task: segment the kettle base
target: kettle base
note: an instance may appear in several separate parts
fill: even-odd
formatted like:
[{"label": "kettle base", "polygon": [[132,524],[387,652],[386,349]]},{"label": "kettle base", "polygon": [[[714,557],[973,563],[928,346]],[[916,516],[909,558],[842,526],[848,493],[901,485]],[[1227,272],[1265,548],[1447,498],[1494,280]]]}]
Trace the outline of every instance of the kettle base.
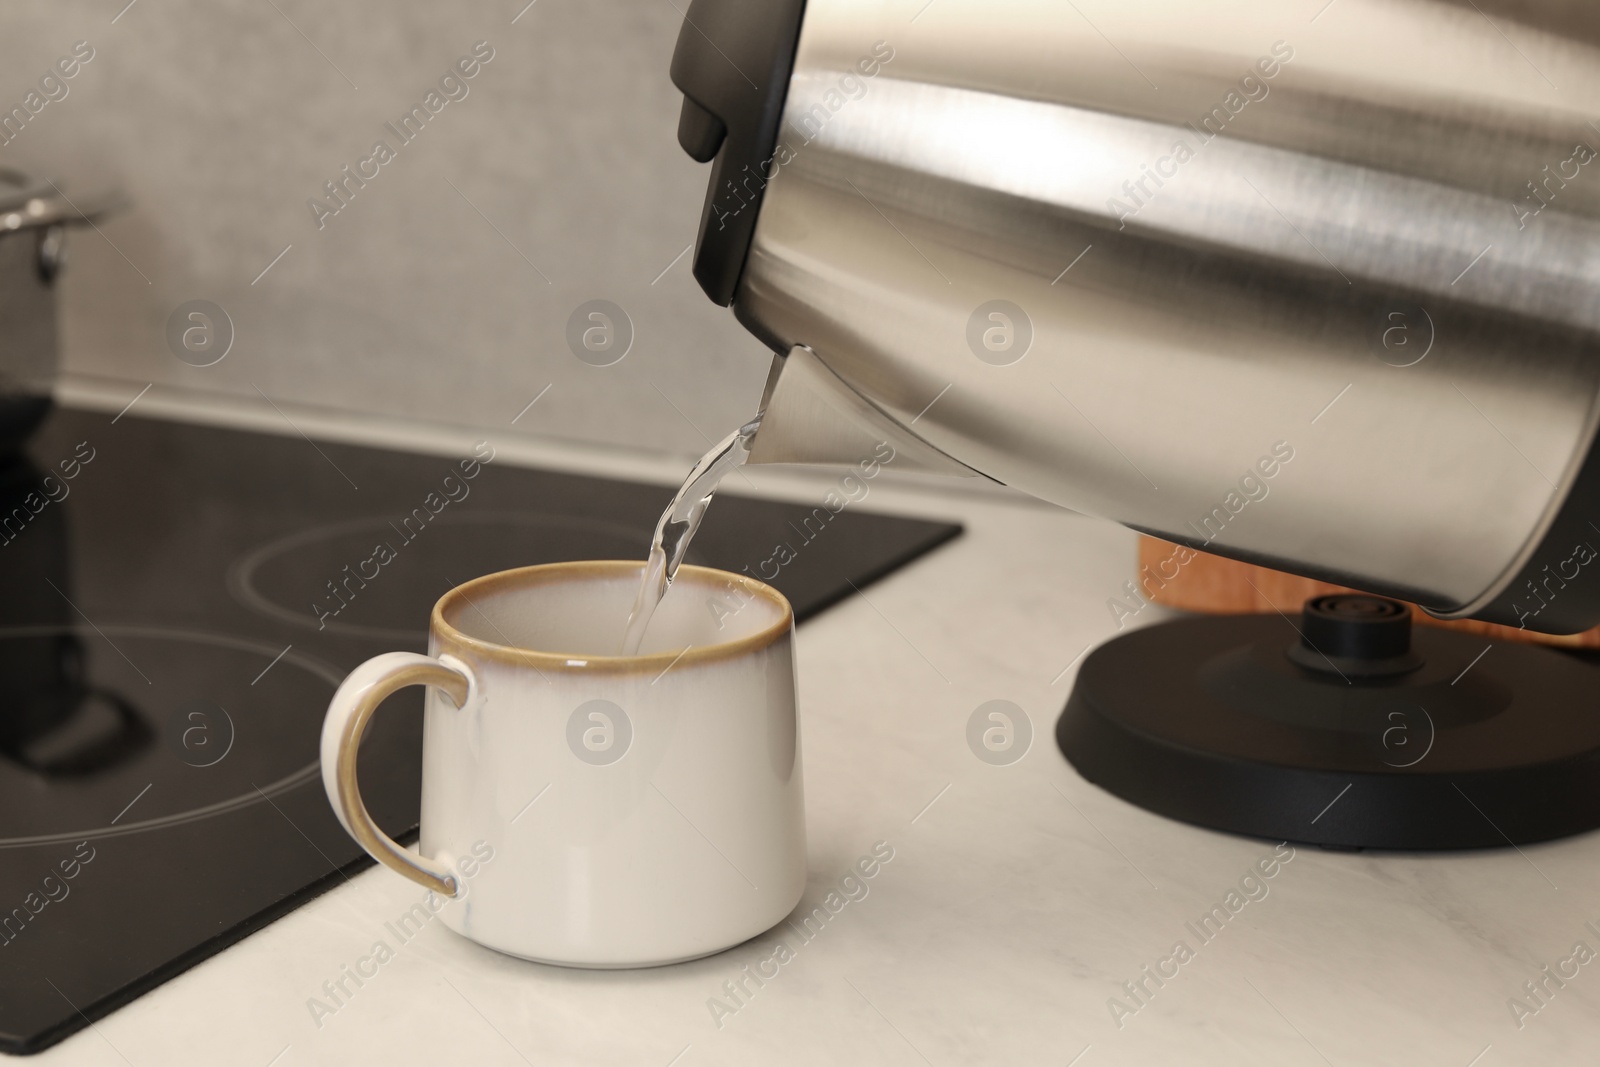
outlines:
[{"label": "kettle base", "polygon": [[1055,730],[1061,752],[1086,779],[1147,810],[1188,823],[1241,835],[1344,849],[1429,850],[1504,847],[1558,838],[1600,828],[1600,667],[1577,655],[1438,629],[1418,629],[1411,638],[1417,664],[1398,672],[1363,673],[1338,657],[1309,667],[1295,629],[1277,614],[1191,618],[1158,624],[1113,639],[1089,654]]}]

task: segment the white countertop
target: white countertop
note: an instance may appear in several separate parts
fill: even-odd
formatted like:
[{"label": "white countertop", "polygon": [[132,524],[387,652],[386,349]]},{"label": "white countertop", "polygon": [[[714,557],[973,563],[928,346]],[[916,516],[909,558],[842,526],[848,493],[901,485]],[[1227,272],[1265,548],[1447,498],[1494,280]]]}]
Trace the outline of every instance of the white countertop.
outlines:
[{"label": "white countertop", "polygon": [[[962,519],[966,535],[800,628],[798,649],[811,882],[799,912],[809,913],[875,842],[888,842],[895,856],[810,942],[784,926],[711,959],[641,972],[588,972],[527,963],[492,953],[434,923],[399,947],[385,926],[424,894],[387,870],[371,869],[35,1058],[45,1065],[567,1064],[693,1067],[715,1064],[1122,1064],[1424,1065],[1581,1064],[1600,1059],[1600,966],[1584,966],[1519,1030],[1507,1002],[1581,941],[1600,952],[1600,853],[1595,835],[1523,849],[1448,855],[1345,854],[1302,848],[1209,944],[1188,929],[1275,848],[1169,821],[1120,801],[1081,779],[1057,752],[1052,732],[1082,652],[1116,632],[1105,602],[1134,571],[1135,536],[1104,523],[982,492],[948,493],[880,483],[865,507]],[[1035,730],[1031,751],[1012,766],[988,766],[967,747],[966,722],[976,706],[998,697],[1022,706]],[[315,1020],[309,1001],[381,939],[396,953],[333,1014]],[[1136,1013],[1115,1022],[1109,1004],[1182,941],[1194,952]],[[794,957],[738,1005],[723,990],[783,940]],[[712,997],[737,1010],[713,1017]]]}]

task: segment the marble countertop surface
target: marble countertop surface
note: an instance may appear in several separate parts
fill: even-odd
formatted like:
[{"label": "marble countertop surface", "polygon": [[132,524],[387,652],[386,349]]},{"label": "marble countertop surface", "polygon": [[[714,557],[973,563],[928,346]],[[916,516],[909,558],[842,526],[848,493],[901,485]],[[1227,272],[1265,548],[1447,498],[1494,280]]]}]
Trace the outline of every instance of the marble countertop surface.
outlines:
[{"label": "marble countertop surface", "polygon": [[[687,1067],[761,1064],[1004,1065],[1471,1065],[1595,1063],[1600,1042],[1600,966],[1583,966],[1536,1011],[1515,1019],[1510,1004],[1548,966],[1572,957],[1576,943],[1600,949],[1600,841],[1592,834],[1559,843],[1469,854],[1368,854],[1285,848],[1195,828],[1136,809],[1083,780],[1057,752],[1052,730],[1085,651],[1118,632],[1106,603],[1135,571],[1135,536],[1111,525],[992,493],[883,481],[864,507],[963,520],[966,535],[801,627],[798,637],[810,879],[799,912],[809,913],[881,841],[894,856],[811,940],[787,925],[710,959],[645,971],[593,972],[533,964],[498,955],[432,923],[406,943],[331,1014],[312,1010],[326,983],[390,935],[385,925],[422,898],[423,890],[383,869],[369,870],[35,1058],[40,1065],[569,1064]],[[1025,756],[1003,767],[979,760],[967,743],[967,722],[978,705],[1001,698],[1022,707],[1034,734]],[[1245,907],[1207,942],[1189,926],[1271,860]],[[782,941],[792,957],[759,986],[747,978]],[[778,479],[769,491],[806,499],[805,479]],[[1123,984],[1143,981],[1146,992],[1134,1000]],[[1157,987],[1145,968],[1172,973]],[[1152,607],[1135,624],[1160,621]]]}]

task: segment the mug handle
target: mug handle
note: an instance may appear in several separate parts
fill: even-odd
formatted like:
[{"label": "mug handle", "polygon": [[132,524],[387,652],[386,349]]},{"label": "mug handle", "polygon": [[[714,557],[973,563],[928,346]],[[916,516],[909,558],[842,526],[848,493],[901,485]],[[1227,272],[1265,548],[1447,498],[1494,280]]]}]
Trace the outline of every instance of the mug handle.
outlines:
[{"label": "mug handle", "polygon": [[374,859],[409,879],[449,898],[457,897],[458,883],[449,867],[405,849],[387,835],[373,821],[360,794],[357,779],[357,754],[366,726],[383,699],[410,685],[428,685],[446,693],[459,709],[467,703],[473,680],[465,665],[414,653],[393,652],[376,656],[353,670],[339,687],[329,705],[321,736],[321,764],[323,783],[332,808],[345,829]]}]

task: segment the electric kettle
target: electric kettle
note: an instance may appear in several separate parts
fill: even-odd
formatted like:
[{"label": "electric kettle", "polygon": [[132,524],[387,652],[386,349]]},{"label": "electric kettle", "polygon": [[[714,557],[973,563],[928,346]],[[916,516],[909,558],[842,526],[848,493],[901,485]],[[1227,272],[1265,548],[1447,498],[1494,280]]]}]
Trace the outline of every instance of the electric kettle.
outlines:
[{"label": "electric kettle", "polygon": [[751,462],[855,462],[889,440],[897,467],[980,476],[1186,546],[1418,602],[1440,617],[1485,619],[1547,633],[1579,632],[1600,619],[1600,11],[1555,0],[1350,0],[1265,5],[1241,0],[1078,0],[693,0],[671,66],[684,99],[678,140],[695,160],[713,163],[693,268],[703,289],[776,352]]}]

